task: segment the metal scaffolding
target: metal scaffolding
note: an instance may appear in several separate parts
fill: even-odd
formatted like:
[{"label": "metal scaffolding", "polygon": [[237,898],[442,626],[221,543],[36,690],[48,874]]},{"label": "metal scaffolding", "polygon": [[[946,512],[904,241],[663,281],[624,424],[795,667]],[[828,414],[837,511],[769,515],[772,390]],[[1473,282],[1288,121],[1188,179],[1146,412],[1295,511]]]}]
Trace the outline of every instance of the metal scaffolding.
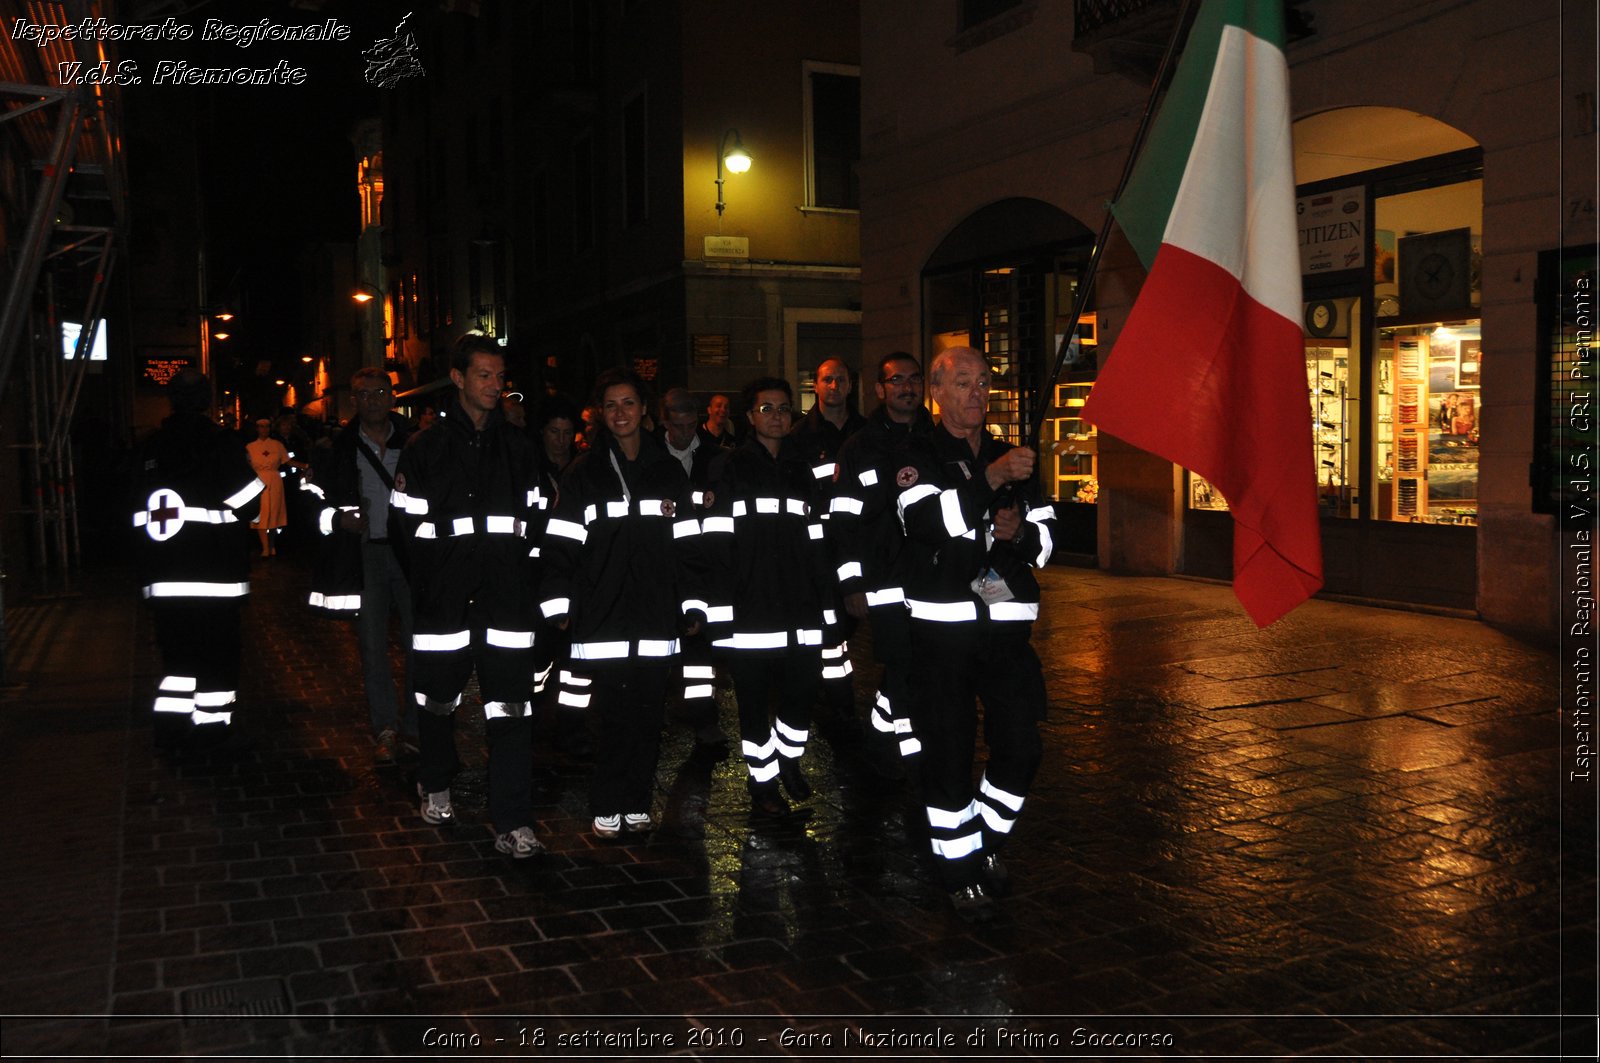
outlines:
[{"label": "metal scaffolding", "polygon": [[[56,76],[63,64],[80,63],[88,70],[115,59],[106,43],[82,38],[41,44],[0,33],[0,231],[5,249],[0,308],[0,418],[17,426],[8,446],[21,453],[24,481],[18,506],[7,499],[0,524],[19,516],[31,526],[31,548],[26,563],[39,584],[63,587],[81,558],[71,429],[116,262],[125,245],[127,211],[118,90],[114,85],[61,86]],[[104,16],[111,5],[101,0],[0,0],[4,23],[70,24]],[[6,679],[4,582],[0,580],[0,684]],[[73,320],[82,326],[70,351],[62,346],[62,324]],[[15,570],[0,536],[0,576]]]}]

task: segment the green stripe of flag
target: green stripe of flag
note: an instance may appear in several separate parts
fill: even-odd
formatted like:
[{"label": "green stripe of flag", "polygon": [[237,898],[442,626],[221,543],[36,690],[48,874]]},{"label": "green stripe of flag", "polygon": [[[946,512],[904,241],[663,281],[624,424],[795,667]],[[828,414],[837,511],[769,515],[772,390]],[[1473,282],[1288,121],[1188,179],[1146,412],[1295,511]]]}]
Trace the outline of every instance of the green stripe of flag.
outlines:
[{"label": "green stripe of flag", "polygon": [[1113,214],[1148,271],[1163,240],[1171,210],[1192,151],[1196,130],[1210,88],[1223,27],[1234,24],[1283,50],[1285,38],[1281,0],[1204,0],[1165,98],[1122,198],[1112,205]]}]

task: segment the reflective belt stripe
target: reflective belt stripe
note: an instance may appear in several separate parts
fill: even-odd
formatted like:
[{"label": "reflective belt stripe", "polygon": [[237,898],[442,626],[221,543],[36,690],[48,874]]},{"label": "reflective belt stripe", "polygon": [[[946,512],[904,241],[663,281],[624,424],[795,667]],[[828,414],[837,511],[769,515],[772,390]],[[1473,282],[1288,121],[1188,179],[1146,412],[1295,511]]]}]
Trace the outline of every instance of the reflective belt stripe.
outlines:
[{"label": "reflective belt stripe", "polygon": [[891,587],[879,590],[866,592],[866,599],[869,607],[891,604],[904,603],[905,599],[903,589],[899,587]]},{"label": "reflective belt stripe", "polygon": [[780,756],[787,759],[795,760],[804,755],[804,746],[792,744],[780,737],[777,741],[777,749]]},{"label": "reflective belt stripe", "polygon": [[485,634],[485,640],[488,645],[508,649],[530,649],[534,644],[534,633],[530,631],[521,631],[487,628]]},{"label": "reflective belt stripe", "polygon": [[860,483],[864,486],[871,486],[875,485],[880,481],[876,469],[867,469],[860,473],[858,477]]},{"label": "reflective belt stripe", "polygon": [[615,659],[629,656],[630,642],[624,641],[573,643],[570,650],[570,657],[575,660]]},{"label": "reflective belt stripe", "polygon": [[980,781],[979,794],[991,799],[1010,810],[1013,815],[1020,813],[1025,801],[1024,797],[1003,790],[993,785],[985,774]]},{"label": "reflective belt stripe", "polygon": [[772,497],[760,497],[753,499],[756,514],[778,514],[781,510],[782,504],[780,499]]},{"label": "reflective belt stripe", "polygon": [[916,600],[907,598],[906,603],[913,618],[943,622],[956,622],[975,621],[977,617],[976,603],[970,601],[941,603]]},{"label": "reflective belt stripe", "polygon": [[549,503],[538,487],[527,491],[527,499],[526,503],[529,508],[543,510],[548,508]]},{"label": "reflective belt stripe", "polygon": [[991,619],[1001,621],[1029,621],[1037,619],[1039,607],[1037,601],[1032,603],[1011,601],[992,603],[989,607],[989,614]]},{"label": "reflective belt stripe", "polygon": [[550,618],[568,613],[570,609],[570,598],[552,598],[541,603],[541,612],[544,617]]},{"label": "reflective belt stripe", "polygon": [[826,666],[821,669],[821,677],[825,680],[836,680],[845,678],[853,673],[853,665],[848,660],[842,664]]},{"label": "reflective belt stripe", "polygon": [[705,601],[698,599],[686,599],[681,602],[680,607],[681,611],[685,613],[695,610],[703,612],[707,612],[710,607]]},{"label": "reflective belt stripe", "polygon": [[232,690],[219,691],[197,692],[194,696],[194,703],[197,708],[214,708],[234,703],[236,699],[236,691]]},{"label": "reflective belt stripe", "polygon": [[861,564],[857,561],[849,561],[839,566],[837,570],[838,577],[841,581],[853,578],[863,578],[863,573]]},{"label": "reflective belt stripe", "polygon": [[807,504],[801,500],[787,497],[784,501],[786,512],[792,515],[806,516],[808,512]]},{"label": "reflective belt stripe", "polygon": [[473,534],[474,528],[472,516],[454,518],[451,523],[451,536],[461,536]]},{"label": "reflective belt stripe", "polygon": [[629,512],[629,503],[626,501],[614,501],[606,501],[606,515],[611,518],[619,518],[626,517]]},{"label": "reflective belt stripe", "polygon": [[812,540],[822,540],[824,533],[823,526],[819,523],[813,523],[808,525],[808,538]]},{"label": "reflective belt stripe", "polygon": [[666,502],[662,499],[657,498],[653,499],[637,499],[637,513],[641,516],[665,516]]},{"label": "reflective belt stripe", "polygon": [[676,521],[673,525],[673,535],[675,539],[700,534],[700,522],[694,518]]},{"label": "reflective belt stripe", "polygon": [[725,516],[705,517],[701,522],[702,533],[732,533],[734,529],[734,521],[732,517]]},{"label": "reflective belt stripe", "polygon": [[265,490],[265,484],[258,478],[254,478],[234,494],[224,500],[224,506],[230,509],[237,509],[254,499],[258,495]]},{"label": "reflective belt stripe", "polygon": [[192,715],[192,720],[196,725],[213,724],[231,725],[231,712],[219,712],[215,713],[203,711],[196,708]]},{"label": "reflective belt stripe", "polygon": [[735,633],[727,638],[716,640],[715,645],[738,649],[763,649],[784,648],[788,646],[790,637],[788,632],[780,631],[778,632],[755,633],[745,632]]},{"label": "reflective belt stripe", "polygon": [[818,480],[827,479],[833,479],[835,472],[836,464],[832,462],[828,462],[814,466],[812,470],[814,478]]},{"label": "reflective belt stripe", "polygon": [[683,698],[689,700],[714,697],[714,684],[700,684],[686,685],[683,690]]},{"label": "reflective belt stripe", "polygon": [[[821,658],[824,660],[839,660],[844,658],[848,652],[848,642],[842,642],[837,645],[823,648],[821,652]],[[831,614],[831,609],[826,613]]]},{"label": "reflective belt stripe", "polygon": [[696,506],[701,506],[705,504],[705,492],[698,490],[691,492],[691,503]]},{"label": "reflective belt stripe", "polygon": [[796,632],[796,644],[804,646],[822,646],[822,631],[818,629],[801,629]]},{"label": "reflective belt stripe", "polygon": [[921,748],[920,740],[914,737],[909,737],[901,741],[899,745],[900,755],[903,757],[908,757],[920,752]]},{"label": "reflective belt stripe", "polygon": [[485,531],[490,534],[506,534],[517,535],[521,534],[520,523],[515,517],[503,515],[491,515],[485,517]]},{"label": "reflective belt stripe", "polygon": [[677,654],[679,650],[679,642],[676,638],[669,640],[639,640],[638,645],[638,655],[656,657],[671,656]]},{"label": "reflective belt stripe", "polygon": [[169,676],[162,677],[158,689],[162,691],[192,693],[196,688],[196,679],[193,677]]},{"label": "reflective belt stripe", "polygon": [[320,487],[308,480],[302,480],[299,486],[300,490],[314,494],[317,499],[322,500],[326,500],[326,494]]},{"label": "reflective belt stripe", "polygon": [[519,718],[531,715],[531,704],[527,701],[518,702],[484,702],[485,715],[486,719],[505,718]]},{"label": "reflective belt stripe", "polygon": [[535,694],[542,694],[546,689],[551,672],[554,670],[554,664],[552,663],[536,674],[534,679],[533,690]]},{"label": "reflective belt stripe", "polygon": [[413,536],[418,539],[433,539],[437,538],[436,528],[433,522],[429,521],[419,523]]},{"label": "reflective belt stripe", "polygon": [[732,623],[734,616],[733,606],[725,605],[723,606],[711,606],[705,610],[708,623]]},{"label": "reflective belt stripe", "polygon": [[[417,706],[425,707],[431,701],[425,694],[419,692],[414,695]],[[451,703],[452,708],[459,706],[464,696],[458,693]]]},{"label": "reflective belt stripe", "polygon": [[391,492],[390,501],[392,506],[401,509],[410,515],[420,516],[427,515],[429,511],[428,501],[424,498],[411,496],[397,489]]},{"label": "reflective belt stripe", "polygon": [[823,619],[825,624],[832,625],[837,623],[837,614],[835,610],[826,608],[823,612]]},{"label": "reflective belt stripe", "polygon": [[927,805],[925,810],[930,827],[945,830],[957,830],[976,817],[977,813],[976,802],[973,802],[959,810],[949,810]]},{"label": "reflective belt stripe", "polygon": [[698,665],[686,664],[681,667],[684,678],[711,680],[715,679],[715,667],[710,665]]},{"label": "reflective belt stripe", "polygon": [[874,730],[887,734],[892,734],[895,730],[895,722],[885,711],[884,706],[876,705],[869,717]]},{"label": "reflective belt stripe", "polygon": [[164,581],[150,584],[144,588],[144,597],[151,598],[199,597],[218,598],[241,597],[249,594],[249,582],[232,583],[189,581]]},{"label": "reflective belt stripe", "polygon": [[582,545],[587,539],[587,531],[583,526],[563,519],[552,518],[548,523],[546,530],[548,534],[568,538]]},{"label": "reflective belt stripe", "polygon": [[320,592],[312,591],[308,597],[308,605],[315,608],[321,608],[334,611],[358,611],[361,606],[361,594],[341,595],[325,595]]},{"label": "reflective belt stripe", "polygon": [[597,519],[598,513],[597,507],[592,504],[585,508],[583,519],[585,525],[591,524]]},{"label": "reflective belt stripe", "polygon": [[732,516],[735,518],[746,516],[748,511],[746,502],[743,500],[735,500],[732,506]]},{"label": "reflective belt stripe", "polygon": [[980,831],[953,840],[944,840],[936,838],[931,840],[933,851],[938,855],[946,859],[953,860],[960,859],[982,849],[982,835]]},{"label": "reflective belt stripe", "polygon": [[470,631],[465,630],[457,632],[442,634],[430,634],[418,633],[413,635],[413,650],[440,652],[460,650],[468,647],[470,643]]},{"label": "reflective belt stripe", "polygon": [[588,708],[592,697],[591,693],[578,693],[563,689],[558,694],[558,704],[574,708]]},{"label": "reflective belt stripe", "polygon": [[833,498],[829,508],[831,513],[847,512],[858,516],[863,513],[864,505],[861,500],[848,496],[840,495]]}]

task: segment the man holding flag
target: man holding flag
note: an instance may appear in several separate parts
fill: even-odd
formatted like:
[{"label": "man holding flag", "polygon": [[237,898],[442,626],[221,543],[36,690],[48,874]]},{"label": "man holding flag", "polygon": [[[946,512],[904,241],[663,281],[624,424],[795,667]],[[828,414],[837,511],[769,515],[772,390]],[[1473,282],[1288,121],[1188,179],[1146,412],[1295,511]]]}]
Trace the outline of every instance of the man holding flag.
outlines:
[{"label": "man holding flag", "polygon": [[1150,273],[1082,414],[1102,430],[1201,474],[1223,493],[1235,518],[1234,591],[1257,626],[1270,625],[1322,586],[1321,550],[1300,326],[1301,297],[1282,4],[1274,0],[1208,0],[1203,4],[1161,112],[1113,213]]}]

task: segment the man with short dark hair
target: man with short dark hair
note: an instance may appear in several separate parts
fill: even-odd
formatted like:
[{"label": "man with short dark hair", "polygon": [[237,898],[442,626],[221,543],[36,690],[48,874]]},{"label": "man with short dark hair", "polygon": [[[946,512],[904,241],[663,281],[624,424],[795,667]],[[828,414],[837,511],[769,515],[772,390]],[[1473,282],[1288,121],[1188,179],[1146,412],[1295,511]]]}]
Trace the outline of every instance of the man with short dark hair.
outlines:
[{"label": "man with short dark hair", "polygon": [[407,536],[405,551],[415,612],[416,690],[420,760],[418,790],[423,821],[436,825],[454,821],[449,782],[457,767],[453,714],[475,669],[484,703],[489,757],[489,808],[498,850],[520,860],[545,851],[533,829],[530,768],[532,723],[529,696],[533,679],[537,576],[529,545],[540,537],[546,506],[532,442],[504,419],[499,403],[506,375],[503,353],[493,339],[470,333],[455,344],[450,375],[457,391],[433,427],[419,434],[402,452],[391,497],[393,528]]},{"label": "man with short dark hair", "polygon": [[[920,749],[908,714],[910,629],[904,603],[904,536],[896,506],[896,472],[905,465],[903,453],[911,438],[932,430],[932,421],[923,403],[923,367],[909,354],[900,350],[880,359],[875,388],[880,403],[861,430],[849,438],[840,449],[829,522],[843,603],[848,614],[859,621],[871,617],[873,654],[883,669],[870,719],[874,733],[893,741],[901,757],[911,757]],[[883,775],[899,775],[892,755],[878,757],[883,745],[871,746]]]},{"label": "man with short dark hair", "polygon": [[721,447],[728,448],[736,445],[737,440],[731,428],[730,414],[731,403],[727,394],[713,394],[708,402],[706,419],[703,427],[708,435]]},{"label": "man with short dark hair", "polygon": [[[315,479],[304,484],[307,491],[321,501],[317,525],[323,539],[308,604],[331,617],[356,618],[365,689],[378,763],[389,763],[400,748],[415,751],[411,674],[413,668],[411,591],[390,535],[389,502],[403,446],[411,434],[404,419],[394,413],[394,394],[389,376],[379,368],[365,366],[350,379],[357,415],[317,461]],[[405,651],[405,702],[398,700],[389,659],[390,613],[397,614]]]},{"label": "man with short dark hair", "polygon": [[[813,383],[816,404],[795,426],[790,437],[797,454],[810,465],[818,486],[820,505],[827,506],[835,478],[837,455],[844,442],[865,426],[867,421],[848,403],[853,386],[849,367],[842,358],[830,356],[817,367]],[[821,675],[824,700],[833,713],[827,724],[837,728],[835,732],[854,736],[856,709],[848,638],[854,631],[855,619],[847,615],[837,616],[837,641],[824,647],[821,653]],[[840,611],[843,607],[837,601],[830,603],[830,611]]]},{"label": "man with short dark hair", "polygon": [[[984,919],[992,914],[994,897],[1008,886],[1008,873],[998,854],[1020,814],[1043,752],[1037,725],[1047,708],[1040,663],[1028,640],[1039,609],[1039,589],[1032,570],[1045,564],[1051,551],[1054,509],[1006,504],[1002,488],[1031,480],[1037,456],[1031,448],[1011,446],[985,430],[992,371],[981,353],[966,346],[942,351],[931,367],[928,390],[942,412],[938,427],[911,442],[895,475],[908,552],[904,591],[910,618],[914,667],[909,710],[921,751],[920,774],[933,851],[953,904],[965,918]],[[979,787],[972,784],[978,698],[984,702],[983,726],[988,758]]]}]

